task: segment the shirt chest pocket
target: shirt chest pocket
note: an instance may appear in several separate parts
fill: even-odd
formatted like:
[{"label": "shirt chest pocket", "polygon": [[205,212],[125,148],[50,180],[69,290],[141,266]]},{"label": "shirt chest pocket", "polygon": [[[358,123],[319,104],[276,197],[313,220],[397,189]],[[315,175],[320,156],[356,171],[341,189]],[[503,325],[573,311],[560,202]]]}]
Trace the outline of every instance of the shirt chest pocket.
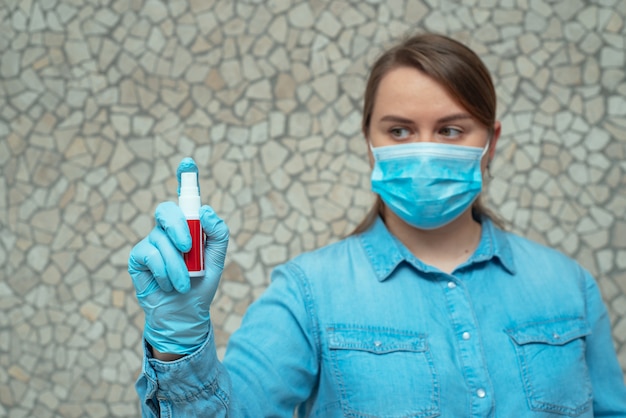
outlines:
[{"label": "shirt chest pocket", "polygon": [[406,417],[434,417],[439,415],[439,389],[437,376],[425,335],[411,332],[379,328],[334,327],[327,330],[328,351],[334,380],[341,395],[341,402],[344,415],[352,417],[383,417],[387,418]]},{"label": "shirt chest pocket", "polygon": [[530,408],[536,411],[548,412],[554,414],[576,417],[588,410],[592,404],[592,390],[585,359],[585,336],[589,334],[589,327],[583,319],[568,319],[531,324],[508,331],[516,350],[521,374]]}]

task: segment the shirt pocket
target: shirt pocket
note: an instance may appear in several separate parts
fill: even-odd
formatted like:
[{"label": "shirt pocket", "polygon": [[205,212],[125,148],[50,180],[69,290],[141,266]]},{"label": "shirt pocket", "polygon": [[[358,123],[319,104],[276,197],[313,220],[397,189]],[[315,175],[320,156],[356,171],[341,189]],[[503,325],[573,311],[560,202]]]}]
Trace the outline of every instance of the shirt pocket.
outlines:
[{"label": "shirt pocket", "polygon": [[387,418],[406,417],[435,417],[439,415],[439,387],[436,372],[425,334],[381,328],[360,327],[333,327],[327,330],[329,353],[335,381],[338,386],[344,415],[351,417],[383,417]]},{"label": "shirt pocket", "polygon": [[529,406],[533,410],[574,417],[581,415],[592,406],[592,389],[585,356],[585,337],[591,332],[587,324],[583,319],[565,319],[531,324],[507,331],[513,342],[516,350],[522,378]]}]

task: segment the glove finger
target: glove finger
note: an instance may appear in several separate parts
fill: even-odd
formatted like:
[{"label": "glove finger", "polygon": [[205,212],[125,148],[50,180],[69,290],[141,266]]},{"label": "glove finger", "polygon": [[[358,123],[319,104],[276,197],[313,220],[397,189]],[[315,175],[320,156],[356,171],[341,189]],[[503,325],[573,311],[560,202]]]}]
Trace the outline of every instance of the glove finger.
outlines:
[{"label": "glove finger", "polygon": [[207,271],[211,271],[213,276],[219,277],[223,269],[229,240],[229,230],[226,224],[214,211],[210,206],[205,205],[200,208],[200,221],[207,237],[205,247],[205,267]]},{"label": "glove finger", "polygon": [[190,287],[188,270],[185,264],[182,254],[175,246],[167,233],[159,227],[155,227],[149,235],[149,241],[157,250],[164,263],[165,272],[165,276],[155,277],[156,280],[167,280],[179,293],[186,293]]},{"label": "glove finger", "polygon": [[211,207],[207,205],[203,205],[200,209],[200,221],[203,229],[209,241],[213,244],[217,245],[225,251],[229,240],[229,229],[225,222],[219,217]]},{"label": "glove finger", "polygon": [[166,292],[171,292],[173,288],[167,276],[165,265],[160,253],[156,247],[150,243],[149,238],[143,238],[132,250],[129,257],[128,270],[133,282],[136,292],[138,296],[145,296],[154,292],[159,288]]},{"label": "glove finger", "polygon": [[[184,172],[194,172],[198,175],[198,168],[194,160],[189,157],[185,157],[180,163],[176,171],[178,183],[177,194],[180,195],[181,175]],[[198,181],[198,190],[200,190],[199,185]],[[198,178],[198,176],[195,177]]]},{"label": "glove finger", "polygon": [[158,205],[155,212],[155,217],[157,225],[163,230],[177,249],[182,252],[186,252],[191,249],[192,243],[188,225],[182,210],[173,202],[163,202]]}]

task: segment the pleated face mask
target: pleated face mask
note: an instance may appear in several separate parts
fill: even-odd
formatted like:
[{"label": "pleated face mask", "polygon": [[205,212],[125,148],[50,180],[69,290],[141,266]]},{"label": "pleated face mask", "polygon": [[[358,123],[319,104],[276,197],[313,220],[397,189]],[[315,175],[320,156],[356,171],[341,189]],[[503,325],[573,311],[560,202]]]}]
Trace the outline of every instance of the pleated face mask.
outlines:
[{"label": "pleated face mask", "polygon": [[478,196],[482,188],[481,161],[489,146],[489,142],[484,148],[427,142],[415,142],[403,144],[371,148],[375,161],[371,176],[371,187],[394,213],[413,227],[426,230],[439,228],[451,222],[468,209]]}]

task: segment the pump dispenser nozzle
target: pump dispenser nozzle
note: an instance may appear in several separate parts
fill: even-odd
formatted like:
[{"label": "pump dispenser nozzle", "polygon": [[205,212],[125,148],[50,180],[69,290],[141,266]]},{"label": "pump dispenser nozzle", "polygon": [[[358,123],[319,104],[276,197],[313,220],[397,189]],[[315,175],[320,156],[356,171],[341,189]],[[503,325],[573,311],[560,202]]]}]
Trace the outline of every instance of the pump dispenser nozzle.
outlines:
[{"label": "pump dispenser nozzle", "polygon": [[179,199],[179,206],[187,220],[192,240],[192,247],[190,251],[183,254],[187,267],[189,271],[190,277],[203,277],[205,272],[204,269],[204,234],[199,219],[199,213],[201,205],[198,186],[197,173],[193,172],[183,172],[181,175],[181,185]]},{"label": "pump dispenser nozzle", "polygon": [[179,199],[179,205],[186,217],[192,216],[196,218],[199,216],[199,210],[201,206],[197,180],[197,173],[193,172],[183,172],[181,175],[181,185]]}]

